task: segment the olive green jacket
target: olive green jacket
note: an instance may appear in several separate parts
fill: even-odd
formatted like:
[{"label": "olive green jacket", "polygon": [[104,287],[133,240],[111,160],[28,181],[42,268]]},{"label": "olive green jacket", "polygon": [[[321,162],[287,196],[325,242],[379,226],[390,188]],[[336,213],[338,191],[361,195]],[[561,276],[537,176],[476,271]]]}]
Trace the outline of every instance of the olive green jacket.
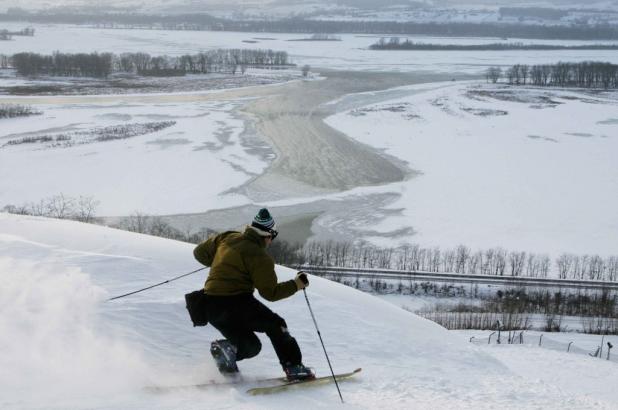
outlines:
[{"label": "olive green jacket", "polygon": [[269,301],[275,301],[289,297],[298,290],[294,280],[278,283],[274,267],[274,260],[265,251],[265,240],[252,227],[247,227],[243,233],[231,231],[225,232],[212,237],[198,245],[194,250],[194,256],[203,265],[211,267],[209,275],[205,283],[204,290],[207,295],[228,296],[246,293],[253,293],[256,288],[263,298]]}]

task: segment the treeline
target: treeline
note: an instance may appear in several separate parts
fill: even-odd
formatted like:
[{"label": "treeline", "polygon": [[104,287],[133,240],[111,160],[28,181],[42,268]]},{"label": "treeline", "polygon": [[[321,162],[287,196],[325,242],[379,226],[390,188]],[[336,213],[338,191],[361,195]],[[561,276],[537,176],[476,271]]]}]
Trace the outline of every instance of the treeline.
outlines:
[{"label": "treeline", "polygon": [[96,212],[99,202],[92,197],[85,196],[73,197],[61,193],[41,200],[37,202],[32,202],[17,206],[13,205],[6,205],[0,211],[14,214],[40,216],[61,219],[67,219],[90,223],[95,222],[96,216]]},{"label": "treeline", "polygon": [[0,55],[0,64],[16,69],[17,73],[22,76],[35,76],[40,75],[107,78],[110,74],[123,72],[154,76],[167,76],[193,74],[203,74],[215,72],[230,72],[235,74],[239,71],[244,73],[248,67],[263,67],[286,66],[290,65],[289,58],[287,52],[269,50],[227,49],[217,49],[193,55],[171,56],[152,56],[146,53],[125,53],[118,55],[111,53],[87,53],[69,54],[57,52],[52,55],[43,55],[35,53],[20,53],[10,56]]},{"label": "treeline", "polygon": [[112,53],[92,53],[66,54],[57,52],[52,55],[43,55],[35,53],[19,53],[10,57],[10,63],[20,76],[26,76],[49,75],[54,76],[90,77],[105,78],[111,74],[112,70]]},{"label": "treeline", "polygon": [[614,256],[604,259],[596,255],[585,255],[581,256],[570,254],[562,254],[556,260],[557,270],[560,278],[618,281],[618,257]]},{"label": "treeline", "polygon": [[202,228],[195,233],[190,229],[182,231],[174,227],[163,218],[159,216],[152,216],[138,212],[136,212],[124,219],[120,222],[114,225],[116,228],[138,233],[146,234],[186,242],[198,244],[205,240],[216,232],[207,228]]},{"label": "treeline", "polygon": [[558,20],[569,15],[568,11],[559,9],[538,7],[499,7],[499,14],[503,17],[526,18],[532,18],[549,19]]},{"label": "treeline", "polygon": [[553,65],[529,65],[517,64],[503,71],[500,67],[491,67],[486,70],[486,80],[496,83],[500,78],[504,77],[509,84],[516,85],[552,86],[561,87],[571,87],[594,88],[613,89],[618,88],[618,65],[612,64],[608,62],[601,62],[585,61],[587,62],[571,63],[560,62]]},{"label": "treeline", "polygon": [[610,25],[547,25],[506,24],[490,23],[458,23],[375,21],[351,21],[315,20],[296,17],[277,20],[233,20],[218,18],[205,14],[150,15],[125,13],[78,13],[62,12],[32,13],[21,10],[11,10],[4,14],[0,14],[0,21],[27,21],[35,23],[84,24],[108,27],[192,30],[297,33],[346,33],[369,34],[452,36],[481,37],[500,37],[591,40],[598,39],[618,39],[618,27]]},{"label": "treeline", "polygon": [[498,51],[521,50],[618,50],[618,45],[608,45],[598,44],[569,46],[542,44],[525,44],[520,42],[514,43],[496,43],[468,45],[444,44],[434,44],[414,42],[407,39],[403,41],[398,37],[392,37],[388,39],[383,38],[368,47],[373,50],[405,50],[428,51]]},{"label": "treeline", "polygon": [[[275,240],[267,250],[279,264],[294,267],[305,265],[359,268],[392,269],[406,271],[422,271],[440,273],[453,273],[521,277],[532,277],[547,278],[554,272],[551,259],[548,255],[506,250],[500,247],[474,251],[469,247],[462,245],[452,249],[424,248],[418,245],[408,245],[396,248],[381,248],[364,243],[356,244],[330,241],[322,242],[312,241],[304,245]],[[555,265],[560,278],[606,281],[618,281],[618,256],[603,258],[597,255],[581,255],[563,254],[556,258]],[[118,223],[116,227],[134,232],[148,234],[198,244],[216,231],[204,228],[196,232],[189,228],[184,232],[174,227],[162,217],[137,212]],[[43,206],[48,203],[56,204],[64,202],[75,203],[80,202],[60,194],[45,200],[20,206],[7,205],[3,212],[66,218],[66,214],[55,211],[44,213],[45,209],[66,209],[71,207]],[[90,203],[99,203],[89,197]],[[93,208],[92,220],[95,220]]]},{"label": "treeline", "polygon": [[355,245],[345,242],[311,242],[303,246],[290,244],[276,240],[271,246],[270,252],[279,263],[292,267],[306,265],[358,268],[366,268],[391,269],[407,271],[421,271],[441,273],[453,273],[502,276],[547,278],[557,270],[560,278],[596,280],[603,281],[618,281],[618,256],[603,258],[597,255],[587,255],[579,256],[563,254],[556,258],[553,265],[550,256],[520,251],[510,251],[500,248],[473,251],[468,247],[461,245],[454,249],[424,248],[417,245],[411,245],[395,248],[383,248],[362,244]]},{"label": "treeline", "polygon": [[39,115],[43,112],[38,111],[27,105],[15,104],[0,104],[0,119],[5,118],[25,117],[35,115]]},{"label": "treeline", "polygon": [[14,36],[34,36],[35,30],[32,28],[26,28],[21,30],[15,31],[10,31],[6,29],[1,29],[0,32],[0,40],[11,40],[13,35]]}]

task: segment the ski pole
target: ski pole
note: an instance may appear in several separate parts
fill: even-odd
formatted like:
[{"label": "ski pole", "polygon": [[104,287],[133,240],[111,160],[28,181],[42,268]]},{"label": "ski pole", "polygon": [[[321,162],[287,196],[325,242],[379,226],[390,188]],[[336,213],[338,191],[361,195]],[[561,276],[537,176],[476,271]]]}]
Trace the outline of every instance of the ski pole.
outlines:
[{"label": "ski pole", "polygon": [[330,361],[326,350],[324,344],[317,322],[309,301],[305,287],[303,289],[304,294],[311,316],[315,326],[323,349],[330,369],[331,373],[340,397],[342,404],[344,401],[336,378]]},{"label": "ski pole", "polygon": [[167,280],[138,290],[121,295],[110,298],[110,299],[107,300],[110,301],[118,299],[148,290],[161,285],[171,282],[190,275],[198,272],[202,270],[206,269],[206,266],[201,268],[193,271]]}]

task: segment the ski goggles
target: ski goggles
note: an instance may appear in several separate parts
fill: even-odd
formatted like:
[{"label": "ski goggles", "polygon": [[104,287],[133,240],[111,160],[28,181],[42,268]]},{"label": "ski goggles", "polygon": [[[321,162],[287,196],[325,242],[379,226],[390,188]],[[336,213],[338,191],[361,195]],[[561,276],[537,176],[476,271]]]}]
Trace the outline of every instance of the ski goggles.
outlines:
[{"label": "ski goggles", "polygon": [[271,229],[269,229],[268,232],[270,233],[272,241],[273,240],[279,235],[277,234],[279,234],[277,230]]}]

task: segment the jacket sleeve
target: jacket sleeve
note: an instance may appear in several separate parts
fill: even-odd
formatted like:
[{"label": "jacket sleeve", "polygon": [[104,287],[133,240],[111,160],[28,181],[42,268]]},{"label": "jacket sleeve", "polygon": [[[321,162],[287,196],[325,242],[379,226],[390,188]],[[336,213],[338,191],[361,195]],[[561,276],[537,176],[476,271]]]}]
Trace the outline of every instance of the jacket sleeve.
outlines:
[{"label": "jacket sleeve", "polygon": [[217,243],[217,239],[220,235],[212,236],[205,241],[201,243],[195,247],[193,253],[196,260],[205,266],[210,267],[214,259],[216,251]]},{"label": "jacket sleeve", "polygon": [[277,283],[277,277],[274,268],[274,261],[268,255],[264,254],[251,258],[248,262],[249,272],[254,285],[262,297],[267,300],[274,302],[291,296],[298,290],[296,284],[293,280]]}]

